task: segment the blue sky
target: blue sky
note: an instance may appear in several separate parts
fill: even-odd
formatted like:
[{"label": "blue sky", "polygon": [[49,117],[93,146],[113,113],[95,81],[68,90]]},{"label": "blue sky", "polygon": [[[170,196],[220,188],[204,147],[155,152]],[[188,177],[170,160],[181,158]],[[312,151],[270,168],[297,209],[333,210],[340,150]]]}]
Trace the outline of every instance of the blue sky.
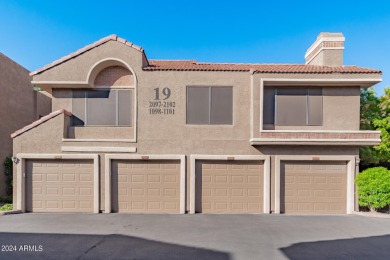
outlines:
[{"label": "blue sky", "polygon": [[10,1],[0,0],[0,51],[28,69],[34,70],[101,38],[111,34],[116,34],[144,48],[149,59],[191,59],[207,62],[268,63],[304,63],[304,54],[320,32],[343,32],[346,38],[344,58],[344,64],[381,69],[383,73],[383,81],[374,88],[379,95],[383,94],[383,88],[390,85],[390,7],[390,3],[386,1],[324,1],[320,2],[306,1],[205,1],[201,0],[193,1],[124,1],[118,0],[109,2],[89,1]]}]

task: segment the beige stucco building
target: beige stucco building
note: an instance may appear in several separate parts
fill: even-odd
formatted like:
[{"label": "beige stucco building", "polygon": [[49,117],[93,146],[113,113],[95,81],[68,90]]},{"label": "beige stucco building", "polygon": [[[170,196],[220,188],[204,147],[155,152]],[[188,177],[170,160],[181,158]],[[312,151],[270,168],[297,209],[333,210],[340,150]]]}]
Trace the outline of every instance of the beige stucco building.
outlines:
[{"label": "beige stucco building", "polygon": [[351,214],[356,204],[354,183],[359,157],[359,146],[372,145],[380,142],[380,132],[359,130],[359,88],[367,88],[381,81],[381,74],[379,70],[343,65],[344,36],[339,33],[321,33],[305,55],[306,63],[301,65],[277,64],[229,64],[203,63],[190,60],[149,60],[142,48],[114,35],[106,37],[32,73],[32,83],[53,95],[52,113],[14,133],[14,154],[18,159],[15,169],[14,208],[29,212],[90,212],[171,213],[277,213]]},{"label": "beige stucco building", "polygon": [[31,83],[31,78],[28,73],[30,72],[0,52],[0,87],[1,91],[0,100],[0,117],[1,121],[0,132],[0,196],[5,196],[7,192],[6,191],[4,168],[4,161],[7,156],[13,156],[11,133],[24,126],[31,123],[39,118],[39,116],[43,116],[51,111],[51,100],[50,96],[33,90]]}]

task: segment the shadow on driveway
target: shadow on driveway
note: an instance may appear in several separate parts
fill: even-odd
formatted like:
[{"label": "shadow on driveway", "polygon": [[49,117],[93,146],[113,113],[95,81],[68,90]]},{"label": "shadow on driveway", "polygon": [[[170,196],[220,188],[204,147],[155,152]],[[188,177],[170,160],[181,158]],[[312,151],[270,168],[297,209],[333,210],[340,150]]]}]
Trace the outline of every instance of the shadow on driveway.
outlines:
[{"label": "shadow on driveway", "polygon": [[302,260],[303,259],[346,259],[389,259],[390,253],[390,235],[386,235],[382,236],[377,236],[358,238],[311,242],[305,242],[294,244],[288,247],[280,248],[286,257],[293,260],[298,259]]},{"label": "shadow on driveway", "polygon": [[[118,235],[88,235],[66,234],[20,233],[0,233],[0,246],[2,247],[0,253],[0,259],[173,259],[209,259],[226,260],[230,259],[230,254],[206,249],[185,246],[155,241],[130,236]],[[16,251],[4,251],[3,249],[13,250],[16,246]]]}]

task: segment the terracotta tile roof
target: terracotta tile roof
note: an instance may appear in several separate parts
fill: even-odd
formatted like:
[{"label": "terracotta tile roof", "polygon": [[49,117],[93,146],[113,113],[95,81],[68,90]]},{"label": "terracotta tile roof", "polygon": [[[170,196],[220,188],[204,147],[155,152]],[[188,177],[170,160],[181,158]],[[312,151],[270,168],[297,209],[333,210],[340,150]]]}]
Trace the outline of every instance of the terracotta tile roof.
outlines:
[{"label": "terracotta tile roof", "polygon": [[109,41],[117,41],[135,49],[141,52],[144,52],[143,48],[134,44],[130,42],[125,39],[121,38],[114,34],[111,35],[103,38],[97,41],[78,50],[51,63],[37,70],[30,73],[30,76],[32,76],[40,73],[46,70],[56,66],[60,64],[78,56],[84,53],[105,43]]},{"label": "terracotta tile roof", "polygon": [[383,73],[379,70],[354,66],[341,66],[337,67],[321,66],[297,64],[249,64],[207,63],[197,62],[193,60],[149,60],[149,66],[142,68],[147,71],[164,71],[168,70],[181,71],[228,71],[243,72],[264,73],[274,73],[319,74],[343,73],[350,74],[379,74]]},{"label": "terracotta tile roof", "polygon": [[51,113],[28,125],[16,131],[12,134],[11,133],[11,138],[15,138],[16,136],[20,135],[25,132],[53,118],[61,114],[64,114],[68,116],[71,116],[72,114],[64,109],[60,109]]},{"label": "terracotta tile roof", "polygon": [[[381,74],[382,72],[378,70],[353,66],[343,66],[337,67],[319,66],[299,64],[253,64],[221,63],[209,63],[197,62],[194,60],[148,60],[149,65],[142,69],[146,71],[229,71],[241,72],[266,73],[285,73],[308,74],[327,74],[336,73],[359,74]],[[36,75],[78,56],[109,41],[116,41],[126,45],[144,53],[143,48],[113,34],[99,40],[76,51],[37,70],[30,73],[30,76]]]}]

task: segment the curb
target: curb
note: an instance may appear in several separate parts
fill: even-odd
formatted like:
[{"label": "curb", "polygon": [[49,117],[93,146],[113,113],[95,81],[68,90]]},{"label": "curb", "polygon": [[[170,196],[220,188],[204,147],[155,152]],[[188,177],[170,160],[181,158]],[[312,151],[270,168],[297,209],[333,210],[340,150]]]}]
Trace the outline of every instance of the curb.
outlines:
[{"label": "curb", "polygon": [[0,216],[4,215],[19,214],[23,212],[20,210],[11,210],[9,211],[2,211],[0,212]]},{"label": "curb", "polygon": [[371,212],[353,212],[354,215],[362,216],[364,217],[381,218],[390,218],[390,214],[385,213]]}]

